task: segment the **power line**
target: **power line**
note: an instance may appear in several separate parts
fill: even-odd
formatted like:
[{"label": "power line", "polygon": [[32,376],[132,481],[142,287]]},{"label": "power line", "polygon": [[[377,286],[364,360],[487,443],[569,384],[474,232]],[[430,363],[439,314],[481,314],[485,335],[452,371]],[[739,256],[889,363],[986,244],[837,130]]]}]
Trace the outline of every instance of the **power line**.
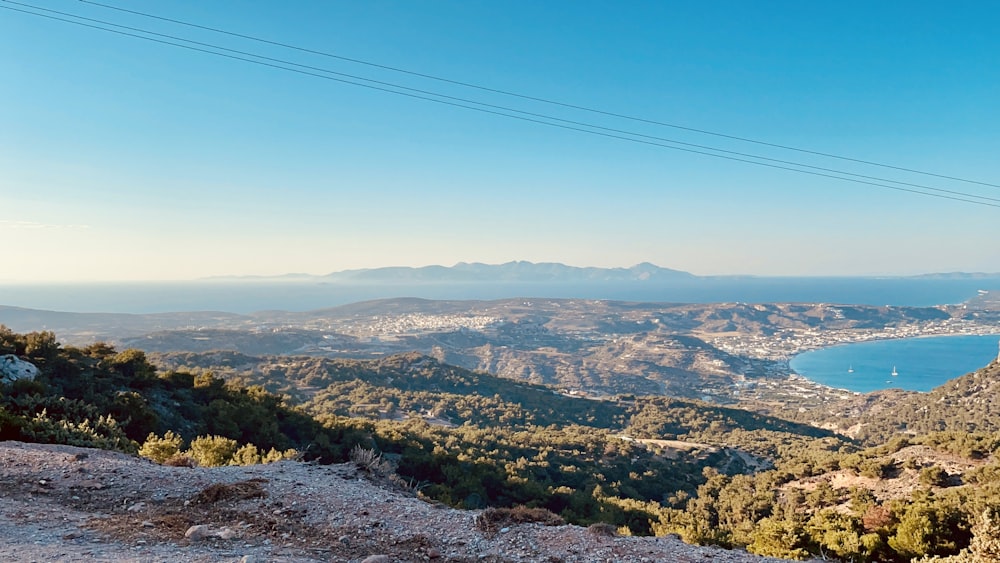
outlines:
[{"label": "power line", "polygon": [[902,181],[861,174],[829,168],[724,149],[592,124],[518,109],[434,92],[308,65],[193,40],[173,35],[156,32],[56,10],[49,9],[11,0],[1,0],[8,3],[105,25],[192,44],[309,70],[321,72],[415,93],[433,96],[466,104],[474,104],[489,108],[601,131],[625,135],[688,147],[780,164],[879,182],[884,182],[943,193],[1000,203],[1000,198],[996,198]]},{"label": "power line", "polygon": [[212,27],[193,23],[88,0],[79,0],[80,2],[100,7],[204,30],[344,61],[441,82],[523,99],[627,120],[660,126],[765,146],[900,171],[967,183],[1000,188],[1000,184],[991,183],[935,173],[791,146],[655,120],[534,96],[419,72],[335,54]]},{"label": "power line", "polygon": [[[517,115],[510,114],[481,107],[477,107],[375,85],[362,83],[299,69],[196,47],[103,27],[58,17],[1,5],[4,9],[134,38],[218,56],[337,82],[437,103],[544,125],[642,144],[772,168],[855,183],[932,197],[991,207],[1000,208],[999,204],[965,198],[974,198],[998,201],[994,199],[968,193],[929,188],[935,190],[957,195],[958,197],[906,188],[796,168],[718,154],[610,133]],[[14,3],[35,8],[25,4],[0,0],[5,3]]]}]

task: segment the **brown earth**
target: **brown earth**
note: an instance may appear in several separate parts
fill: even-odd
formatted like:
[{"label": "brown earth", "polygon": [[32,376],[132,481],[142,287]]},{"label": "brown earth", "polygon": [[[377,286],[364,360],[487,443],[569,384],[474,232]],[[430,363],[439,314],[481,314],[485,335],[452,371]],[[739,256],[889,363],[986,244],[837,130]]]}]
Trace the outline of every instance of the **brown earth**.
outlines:
[{"label": "brown earth", "polygon": [[403,491],[375,484],[353,464],[324,466],[289,461],[248,467],[195,468],[162,466],[149,461],[112,452],[66,446],[0,442],[0,527],[0,560],[27,561],[176,561],[311,562],[316,561],[567,562],[703,562],[760,563],[779,560],[756,557],[743,552],[691,546],[672,538],[616,537],[605,529],[511,523],[497,530],[476,521],[481,512],[457,510],[426,502]]}]

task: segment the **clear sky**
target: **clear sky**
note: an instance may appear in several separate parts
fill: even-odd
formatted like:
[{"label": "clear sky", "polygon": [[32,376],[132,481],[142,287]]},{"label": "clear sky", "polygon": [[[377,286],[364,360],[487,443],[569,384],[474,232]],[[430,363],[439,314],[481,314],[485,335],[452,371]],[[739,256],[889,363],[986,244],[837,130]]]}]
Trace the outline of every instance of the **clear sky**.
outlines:
[{"label": "clear sky", "polygon": [[[957,202],[736,162],[572,131],[380,92],[0,9],[0,281],[182,279],[231,274],[325,273],[350,268],[521,260],[561,262],[579,266],[627,266],[644,261],[701,274],[812,275],[903,274],[949,271],[1000,271],[1000,208]],[[303,1],[297,2],[104,0],[114,5],[426,74],[633,116],[1000,185],[1000,4],[989,2],[501,1]],[[302,64],[574,121],[987,197],[1000,206],[1000,189],[812,156],[518,99],[153,20],[71,0],[23,0],[38,6],[238,49]],[[0,0],[0,7],[28,8]]]}]

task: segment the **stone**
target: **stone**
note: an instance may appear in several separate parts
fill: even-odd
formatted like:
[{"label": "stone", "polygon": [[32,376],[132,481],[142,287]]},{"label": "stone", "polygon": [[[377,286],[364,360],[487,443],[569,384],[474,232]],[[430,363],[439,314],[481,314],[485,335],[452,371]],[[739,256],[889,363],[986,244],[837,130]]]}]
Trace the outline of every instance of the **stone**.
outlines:
[{"label": "stone", "polygon": [[364,559],[361,563],[389,563],[390,561],[389,556],[382,554],[376,555],[371,555]]},{"label": "stone", "polygon": [[439,549],[435,547],[432,547],[427,550],[427,554],[428,558],[433,559],[437,559],[443,556]]},{"label": "stone", "polygon": [[236,537],[237,533],[233,529],[228,527],[225,527],[218,531],[214,534],[221,539],[226,540],[230,540]]},{"label": "stone", "polygon": [[11,382],[22,379],[33,380],[38,374],[38,368],[31,363],[23,360],[12,354],[0,356],[0,382]]},{"label": "stone", "polygon": [[210,535],[210,528],[206,525],[196,525],[189,527],[185,533],[185,537],[193,542],[201,541]]},{"label": "stone", "polygon": [[245,555],[240,559],[240,563],[257,563],[257,558],[253,555]]}]

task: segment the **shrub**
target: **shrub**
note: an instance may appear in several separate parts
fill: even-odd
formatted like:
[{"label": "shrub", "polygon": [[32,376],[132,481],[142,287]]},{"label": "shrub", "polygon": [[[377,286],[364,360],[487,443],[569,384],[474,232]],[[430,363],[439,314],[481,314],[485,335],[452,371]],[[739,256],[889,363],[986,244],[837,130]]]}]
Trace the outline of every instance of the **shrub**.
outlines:
[{"label": "shrub", "polygon": [[247,444],[237,449],[229,463],[231,465],[239,465],[244,466],[260,464],[262,459],[258,447],[252,444]]},{"label": "shrub", "polygon": [[262,456],[261,463],[265,464],[285,460],[299,460],[302,456],[297,450],[291,449],[280,451],[272,447],[267,453]]},{"label": "shrub", "polygon": [[199,466],[206,467],[214,467],[226,465],[231,461],[237,449],[237,441],[220,436],[200,436],[191,441],[190,448],[187,453],[192,457]]},{"label": "shrub", "polygon": [[372,449],[364,448],[357,444],[350,452],[350,458],[361,470],[369,472],[372,476],[381,477],[388,477],[394,473],[393,467],[388,461],[384,460],[381,454]]},{"label": "shrub", "polygon": [[180,451],[182,443],[182,438],[171,431],[167,431],[162,438],[150,433],[142,446],[139,450],[139,455],[161,464],[177,455]]},{"label": "shrub", "polygon": [[921,470],[919,474],[919,480],[920,484],[926,486],[943,487],[948,484],[949,474],[941,468],[937,466],[931,466]]}]

